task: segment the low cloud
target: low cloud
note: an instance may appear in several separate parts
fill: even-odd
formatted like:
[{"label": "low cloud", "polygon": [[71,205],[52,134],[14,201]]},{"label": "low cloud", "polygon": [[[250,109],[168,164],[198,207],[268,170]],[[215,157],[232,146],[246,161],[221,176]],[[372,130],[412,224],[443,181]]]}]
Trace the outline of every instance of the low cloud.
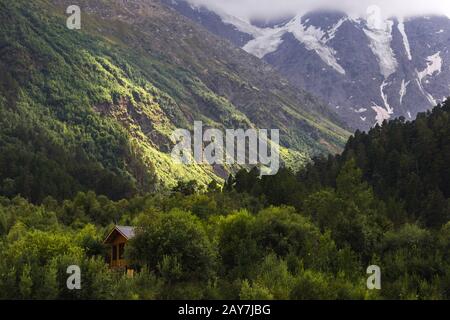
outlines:
[{"label": "low cloud", "polygon": [[191,3],[198,5],[203,5],[211,9],[218,10],[234,15],[246,20],[253,18],[263,18],[267,19],[307,12],[316,9],[331,9],[344,11],[349,14],[362,17],[366,15],[367,8],[373,5],[380,7],[382,15],[386,17],[396,16],[399,17],[406,17],[416,15],[438,14],[450,16],[450,0],[342,0],[187,0]]}]

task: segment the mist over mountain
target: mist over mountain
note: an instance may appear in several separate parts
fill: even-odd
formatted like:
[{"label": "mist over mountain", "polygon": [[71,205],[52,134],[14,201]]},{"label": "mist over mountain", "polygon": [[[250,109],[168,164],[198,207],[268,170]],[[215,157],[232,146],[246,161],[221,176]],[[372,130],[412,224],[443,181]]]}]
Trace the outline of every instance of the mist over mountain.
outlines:
[{"label": "mist over mountain", "polygon": [[196,7],[203,6],[215,12],[232,15],[246,21],[254,19],[272,20],[291,15],[304,14],[311,11],[324,10],[340,11],[354,17],[365,17],[367,14],[367,9],[372,6],[378,7],[385,18],[394,17],[402,17],[402,18],[419,15],[445,15],[450,16],[450,4],[445,0],[431,0],[427,1],[417,0],[410,0],[406,6],[404,0],[342,0],[338,1],[332,0],[232,0],[225,1],[219,0],[184,0]]}]

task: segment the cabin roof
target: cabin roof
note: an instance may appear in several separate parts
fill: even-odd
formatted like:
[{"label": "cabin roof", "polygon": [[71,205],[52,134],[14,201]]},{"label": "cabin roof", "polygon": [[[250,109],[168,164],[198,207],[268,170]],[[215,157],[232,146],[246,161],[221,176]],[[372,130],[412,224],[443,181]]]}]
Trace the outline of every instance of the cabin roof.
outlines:
[{"label": "cabin roof", "polygon": [[120,226],[116,225],[114,228],[108,235],[104,241],[104,243],[108,243],[113,239],[111,239],[114,234],[116,232],[123,236],[126,240],[128,240],[132,239],[135,235],[135,227],[129,226]]},{"label": "cabin roof", "polygon": [[135,228],[130,226],[116,226],[117,230],[129,240],[135,236]]}]

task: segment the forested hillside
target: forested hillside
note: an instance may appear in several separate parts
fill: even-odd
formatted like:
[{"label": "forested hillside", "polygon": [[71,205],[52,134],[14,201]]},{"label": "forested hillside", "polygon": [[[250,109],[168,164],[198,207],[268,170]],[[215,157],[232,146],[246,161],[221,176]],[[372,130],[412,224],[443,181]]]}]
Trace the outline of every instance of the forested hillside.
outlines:
[{"label": "forested hillside", "polygon": [[[231,182],[237,190],[249,192],[255,195],[266,195],[271,204],[288,204],[301,208],[304,203],[300,200],[321,189],[338,187],[339,181],[338,176],[349,162],[354,162],[359,169],[362,177],[370,186],[376,196],[385,202],[390,219],[397,225],[409,222],[417,222],[426,227],[439,228],[450,219],[450,209],[448,201],[450,194],[450,170],[448,166],[450,159],[450,100],[429,112],[420,114],[415,121],[407,121],[403,118],[385,123],[381,126],[377,126],[367,133],[356,132],[349,140],[342,155],[318,158],[304,170],[300,171],[295,178],[288,169],[274,177],[267,177],[261,181],[244,172],[237,176],[237,180]],[[280,187],[279,191],[272,189],[274,184]],[[287,190],[296,190],[293,194]]]},{"label": "forested hillside", "polygon": [[[259,178],[256,170],[240,172],[228,180],[223,190],[212,182],[206,191],[195,191],[195,183],[180,184],[169,194],[160,193],[114,201],[90,192],[78,194],[74,199],[59,202],[48,196],[39,206],[29,204],[24,198],[0,198],[0,298],[54,298],[65,299],[86,298],[113,299],[398,299],[450,299],[450,226],[448,184],[450,101],[412,122],[398,121],[387,123],[366,133],[357,133],[350,139],[342,156],[317,159],[303,170],[295,174],[288,169],[281,170],[277,176]],[[139,273],[130,279],[122,273],[109,270],[105,262],[106,253],[102,241],[115,223],[137,226],[137,234],[125,248],[125,255]],[[65,267],[77,263],[83,270],[83,290],[69,292],[65,286],[66,280]],[[379,265],[382,273],[382,289],[371,291],[366,287],[368,265]]]},{"label": "forested hillside", "polygon": [[38,204],[48,195],[60,200],[74,197],[77,192],[93,190],[114,200],[174,185],[181,179],[196,180],[205,186],[213,179],[218,180],[234,168],[213,168],[206,166],[183,166],[174,164],[170,156],[173,145],[170,136],[175,128],[192,129],[194,120],[203,121],[205,126],[220,128],[280,128],[283,159],[289,163],[303,163],[316,154],[340,151],[348,134],[313,97],[293,89],[271,69],[257,59],[211,35],[155,1],[78,1],[82,9],[82,30],[69,30],[66,26],[66,9],[70,1],[24,0],[1,1],[0,8],[0,192],[8,196],[20,195]]}]

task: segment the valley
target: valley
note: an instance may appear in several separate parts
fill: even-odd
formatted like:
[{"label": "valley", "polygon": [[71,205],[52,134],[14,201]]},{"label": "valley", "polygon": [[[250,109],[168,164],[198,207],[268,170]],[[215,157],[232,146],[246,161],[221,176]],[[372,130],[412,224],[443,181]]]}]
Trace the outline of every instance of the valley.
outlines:
[{"label": "valley", "polygon": [[[363,0],[341,2],[333,8],[327,0],[314,10],[286,6],[292,1],[230,0],[226,2],[194,0],[75,0],[0,0],[0,300],[68,300],[73,301],[116,300],[112,309],[117,316],[124,300],[175,300],[172,305],[158,302],[167,316],[214,318],[218,316],[249,317],[279,315],[273,299],[304,312],[293,300],[450,300],[450,98],[450,52],[450,4],[429,0],[416,10],[377,0],[366,8]],[[146,312],[155,310],[143,303]]]}]

